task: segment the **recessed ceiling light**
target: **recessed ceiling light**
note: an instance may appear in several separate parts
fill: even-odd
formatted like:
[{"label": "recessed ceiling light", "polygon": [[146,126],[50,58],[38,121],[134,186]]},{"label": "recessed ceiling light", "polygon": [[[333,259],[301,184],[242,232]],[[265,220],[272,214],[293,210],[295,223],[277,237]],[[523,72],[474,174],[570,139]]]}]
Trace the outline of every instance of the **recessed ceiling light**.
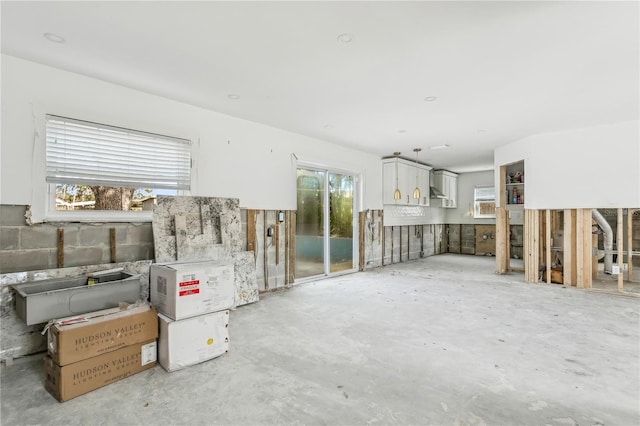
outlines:
[{"label": "recessed ceiling light", "polygon": [[424,98],[424,101],[428,102],[432,102],[436,100],[438,98],[434,96],[429,96]]},{"label": "recessed ceiling light", "polygon": [[401,129],[396,132],[400,133],[406,133],[407,131],[403,129]]},{"label": "recessed ceiling light", "polygon": [[240,99],[240,96],[236,94],[228,94],[227,97],[232,100],[236,100]]},{"label": "recessed ceiling light", "polygon": [[342,43],[349,43],[353,41],[353,34],[345,33],[344,34],[340,34],[337,38],[338,41]]},{"label": "recessed ceiling light", "polygon": [[447,149],[450,147],[448,144],[442,144],[444,145],[432,146],[434,147],[429,147],[430,150],[434,150]]},{"label": "recessed ceiling light", "polygon": [[43,36],[44,37],[48,40],[55,43],[64,43],[67,41],[62,37],[61,36],[51,33],[44,33]]}]

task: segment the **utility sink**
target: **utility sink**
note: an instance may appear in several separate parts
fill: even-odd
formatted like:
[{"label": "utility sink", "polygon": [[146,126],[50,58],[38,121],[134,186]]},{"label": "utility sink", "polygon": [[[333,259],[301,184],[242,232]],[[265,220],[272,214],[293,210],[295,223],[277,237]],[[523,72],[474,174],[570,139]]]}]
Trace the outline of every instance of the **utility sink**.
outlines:
[{"label": "utility sink", "polygon": [[53,319],[77,315],[118,306],[120,302],[135,303],[140,297],[140,274],[134,275],[119,271],[108,271],[104,273],[95,273],[90,276],[85,276],[29,282],[12,286],[16,292],[16,314],[29,325],[47,322]]}]

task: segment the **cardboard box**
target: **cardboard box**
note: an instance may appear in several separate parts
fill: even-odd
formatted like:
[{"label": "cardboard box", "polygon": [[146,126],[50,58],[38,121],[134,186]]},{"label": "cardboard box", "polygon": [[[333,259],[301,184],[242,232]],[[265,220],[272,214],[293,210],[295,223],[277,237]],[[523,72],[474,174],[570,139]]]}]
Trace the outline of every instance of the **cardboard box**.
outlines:
[{"label": "cardboard box", "polygon": [[178,320],[207,313],[225,310],[235,307],[234,265],[217,262],[190,262],[181,263],[152,264],[150,270],[150,300],[159,312],[174,320]]},{"label": "cardboard box", "polygon": [[156,339],[158,335],[157,311],[147,303],[141,303],[119,308],[115,308],[93,312],[79,316],[71,317],[55,320],[48,326],[47,337],[48,354],[58,365],[63,366],[106,353],[131,345]]},{"label": "cardboard box", "polygon": [[158,313],[159,326],[158,359],[161,366],[169,372],[177,370],[215,358],[227,352],[229,348],[229,336],[228,329],[229,311],[222,311],[176,321]]},{"label": "cardboard box", "polygon": [[59,366],[49,355],[45,359],[45,387],[58,401],[63,402],[96,389],[150,368],[156,365],[157,345],[155,338],[153,340],[128,346],[120,349],[64,366]]}]

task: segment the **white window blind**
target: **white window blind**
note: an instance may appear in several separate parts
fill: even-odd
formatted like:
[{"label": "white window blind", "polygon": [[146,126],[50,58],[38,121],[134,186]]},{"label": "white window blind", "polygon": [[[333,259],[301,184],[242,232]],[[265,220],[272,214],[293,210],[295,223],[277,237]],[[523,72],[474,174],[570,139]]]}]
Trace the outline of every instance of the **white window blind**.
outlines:
[{"label": "white window blind", "polygon": [[46,142],[47,182],[118,187],[149,188],[184,190],[190,189],[190,174],[191,166],[190,141],[182,139],[122,128],[51,115],[47,115],[46,132]]},{"label": "white window blind", "polygon": [[475,201],[495,201],[495,190],[493,186],[476,186],[474,195]]},{"label": "white window blind", "polygon": [[495,218],[495,190],[494,186],[476,186],[474,190],[474,218]]}]

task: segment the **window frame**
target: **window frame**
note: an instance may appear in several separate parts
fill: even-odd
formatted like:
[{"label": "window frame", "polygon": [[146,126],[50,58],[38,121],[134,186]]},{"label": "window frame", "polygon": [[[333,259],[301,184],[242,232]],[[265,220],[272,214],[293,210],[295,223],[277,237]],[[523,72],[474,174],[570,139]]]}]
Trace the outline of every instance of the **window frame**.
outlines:
[{"label": "window frame", "polygon": [[[51,183],[43,179],[44,187],[44,215],[39,220],[37,212],[42,210],[36,209],[33,223],[40,221],[49,222],[152,222],[153,212],[151,210],[139,211],[95,210],[56,210],[56,185],[59,183]],[[43,158],[44,164],[42,177],[46,179],[47,159],[46,151],[47,147],[47,122],[49,117],[66,118],[53,114],[45,114],[43,122],[44,146]],[[168,137],[174,139],[182,139],[189,142],[188,147],[190,159],[190,186],[193,182],[193,173],[194,161],[193,150],[194,146],[191,139]],[[69,118],[70,120],[79,121],[83,121],[105,127],[127,129],[121,126],[116,126],[88,121],[74,118]],[[180,190],[176,190],[176,195],[181,196],[192,194],[190,189],[184,189]],[[133,130],[135,132],[155,134],[158,135],[157,133]]]},{"label": "window frame", "polygon": [[[474,208],[473,210],[474,214],[474,218],[480,219],[489,218],[496,218],[495,207],[495,201],[496,203],[495,194],[495,185],[476,185],[474,188]],[[484,213],[480,213],[480,203],[493,202],[494,206],[493,213],[489,214]],[[478,195],[478,190],[486,190],[488,189],[493,189],[493,197],[484,196],[480,197]]]}]

